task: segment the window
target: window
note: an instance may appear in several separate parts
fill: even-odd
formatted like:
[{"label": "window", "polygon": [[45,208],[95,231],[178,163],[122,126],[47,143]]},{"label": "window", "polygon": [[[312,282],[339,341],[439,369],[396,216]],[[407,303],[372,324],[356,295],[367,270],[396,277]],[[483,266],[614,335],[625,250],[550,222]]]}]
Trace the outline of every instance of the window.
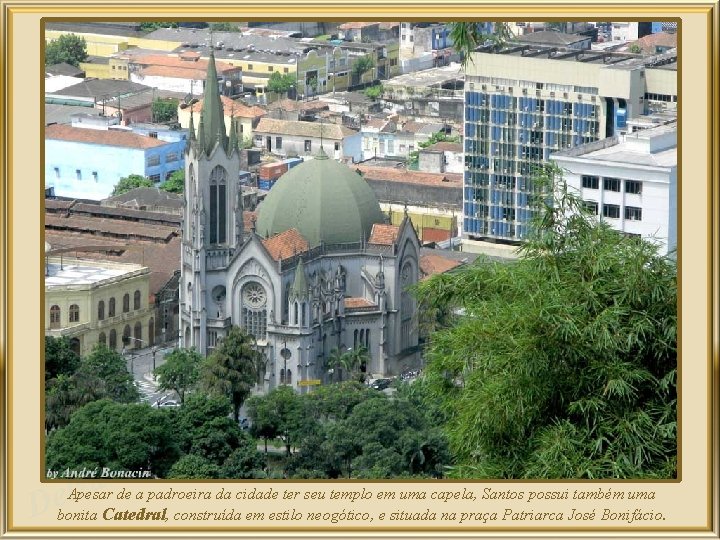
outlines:
[{"label": "window", "polygon": [[156,131],[152,131],[148,134],[150,138],[158,138],[158,133]]},{"label": "window", "polygon": [[154,183],[160,182],[161,177],[160,174],[153,174],[148,177],[150,181],[151,181]]},{"label": "window", "polygon": [[141,294],[139,290],[136,290],[134,294],[134,304],[133,309],[138,311],[141,307]]},{"label": "window", "polygon": [[226,172],[224,168],[218,165],[212,170],[210,178],[210,244],[225,243],[227,230],[226,223],[227,212],[226,195]]},{"label": "window", "polygon": [[60,178],[60,172],[59,167],[54,167],[54,171],[56,176],[56,178]]},{"label": "window", "polygon": [[77,304],[73,304],[70,306],[69,313],[69,319],[67,319],[71,322],[78,322],[80,319],[80,308]]},{"label": "window", "polygon": [[143,345],[142,340],[142,326],[140,322],[136,322],[136,323],[134,327],[134,337],[135,339],[133,340],[136,348],[138,348],[142,346]]},{"label": "window", "polygon": [[242,309],[242,322],[243,328],[257,339],[265,339],[267,323],[267,295],[262,285],[256,282],[250,282],[243,286],[241,295]]},{"label": "window", "polygon": [[289,69],[290,68],[286,67],[283,69],[284,73],[289,73]]},{"label": "window", "polygon": [[130,310],[130,297],[129,293],[126,293],[123,298],[123,313],[128,313]]},{"label": "window", "polygon": [[334,149],[335,151],[339,151],[340,149],[340,144],[339,142],[335,142],[334,145]]},{"label": "window", "polygon": [[104,320],[105,316],[105,303],[102,299],[98,304],[98,313],[97,311],[98,320]]},{"label": "window", "polygon": [[103,332],[102,331],[99,335],[98,340],[98,344],[105,346],[106,346],[107,342],[106,338],[106,334]]},{"label": "window", "polygon": [[629,206],[625,206],[625,219],[633,221],[642,221],[642,208]]},{"label": "window", "polygon": [[593,215],[597,215],[598,213],[598,202],[594,201],[583,201],[583,205],[586,211],[591,214]]},{"label": "window", "polygon": [[97,171],[93,171],[92,173],[93,179],[95,182],[98,182],[98,175]]},{"label": "window", "polygon": [[115,307],[116,303],[114,297],[109,300],[108,311],[108,316],[110,317],[114,317],[116,311]]},{"label": "window", "polygon": [[282,137],[276,137],[276,141],[275,145],[276,149],[282,149]]},{"label": "window", "polygon": [[53,305],[50,309],[50,328],[60,328],[61,311],[59,305]]},{"label": "window", "polygon": [[274,66],[270,65],[269,67],[268,65],[268,72],[273,72],[274,70]]},{"label": "window", "polygon": [[76,178],[77,180],[81,180],[82,178],[81,171],[80,169],[76,169]]},{"label": "window", "polygon": [[305,152],[311,152],[312,142],[311,140],[305,140],[304,142],[304,146]]},{"label": "window", "polygon": [[582,187],[590,189],[599,189],[599,177],[595,176],[591,176],[583,175],[582,178]]},{"label": "window", "polygon": [[109,335],[109,345],[108,345],[111,350],[115,350],[117,347],[117,333],[115,329],[111,329]]},{"label": "window", "polygon": [[617,192],[621,192],[621,181],[617,178],[603,178],[603,186],[605,190]]},{"label": "window", "polygon": [[619,205],[609,204],[604,204],[603,207],[603,216],[609,218],[613,218],[618,219],[620,216],[620,209]]},{"label": "window", "polygon": [[160,165],[160,156],[158,155],[153,155],[148,157],[147,158],[146,163],[148,167]]},{"label": "window", "polygon": [[176,161],[179,159],[178,154],[177,152],[170,152],[166,154],[165,162],[168,163]]},{"label": "window", "polygon": [[247,66],[247,70],[253,70],[253,64],[248,64]]},{"label": "window", "polygon": [[629,194],[642,194],[642,182],[638,181],[626,180],[625,183],[625,192]]}]

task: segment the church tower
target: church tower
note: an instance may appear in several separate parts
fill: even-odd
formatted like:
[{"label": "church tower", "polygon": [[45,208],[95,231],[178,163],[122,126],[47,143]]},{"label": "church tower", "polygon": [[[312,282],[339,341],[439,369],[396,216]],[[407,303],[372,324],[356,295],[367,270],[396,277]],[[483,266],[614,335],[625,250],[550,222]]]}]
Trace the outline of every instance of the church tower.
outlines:
[{"label": "church tower", "polygon": [[233,120],[228,134],[225,127],[225,119],[214,55],[211,49],[205,82],[202,106],[197,125],[191,109],[188,143],[185,150],[185,180],[180,303],[181,301],[181,346],[194,347],[201,353],[209,353],[231,325],[226,309],[225,271],[233,255],[243,244],[242,194],[239,182],[240,152],[236,127]]}]

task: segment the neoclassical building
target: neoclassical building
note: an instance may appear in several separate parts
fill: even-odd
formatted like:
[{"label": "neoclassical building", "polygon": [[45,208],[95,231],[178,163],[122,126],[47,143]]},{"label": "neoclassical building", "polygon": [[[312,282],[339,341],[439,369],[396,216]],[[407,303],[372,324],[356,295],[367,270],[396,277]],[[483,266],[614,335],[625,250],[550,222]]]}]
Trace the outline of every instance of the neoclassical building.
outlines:
[{"label": "neoclassical building", "polygon": [[181,290],[181,334],[184,345],[208,355],[233,325],[242,327],[256,338],[257,347],[267,356],[264,391],[284,383],[298,388],[328,380],[327,360],[334,347],[342,352],[366,346],[371,360],[364,368],[371,375],[394,374],[416,363],[418,356],[416,303],[408,288],[418,281],[420,243],[408,218],[399,225],[387,225],[373,191],[357,172],[328,157],[322,147],[313,159],[295,167],[280,178],[259,208],[257,218],[250,230],[244,228],[241,189],[238,181],[239,163],[238,137],[233,124],[226,134],[214,63],[211,58],[197,132],[192,126],[185,155],[186,171]]}]

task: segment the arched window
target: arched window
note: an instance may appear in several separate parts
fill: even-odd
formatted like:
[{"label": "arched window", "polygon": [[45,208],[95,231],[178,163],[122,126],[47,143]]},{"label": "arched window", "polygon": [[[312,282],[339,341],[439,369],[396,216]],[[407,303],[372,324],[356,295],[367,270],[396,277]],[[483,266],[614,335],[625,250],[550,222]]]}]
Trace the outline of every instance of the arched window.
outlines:
[{"label": "arched window", "polygon": [[99,335],[98,340],[98,344],[105,346],[106,346],[106,334],[103,332],[102,331]]},{"label": "arched window", "polygon": [[286,371],[285,376],[285,380],[286,378],[285,384],[292,384],[292,371],[288,368]]},{"label": "arched window", "polygon": [[141,309],[141,294],[139,290],[136,290],[134,294],[134,304],[133,309],[137,310]]},{"label": "arched window", "polygon": [[354,332],[354,343],[353,348],[356,349],[358,345],[358,333],[359,333],[358,329],[355,329]]},{"label": "arched window", "polygon": [[116,313],[116,302],[114,297],[113,297],[109,299],[108,312],[108,316],[110,317],[114,317]]},{"label": "arched window", "polygon": [[50,328],[59,328],[61,323],[61,308],[57,305],[53,305],[50,309]]},{"label": "arched window", "polygon": [[256,338],[264,340],[266,335],[267,321],[267,294],[264,288],[260,283],[254,282],[249,282],[243,286],[241,293],[242,315],[242,325],[245,330]]},{"label": "arched window", "polygon": [[69,322],[73,323],[74,322],[79,322],[79,314],[80,316],[79,306],[76,304],[72,304],[69,308]]},{"label": "arched window", "polygon": [[142,326],[140,322],[136,322],[136,323],[134,327],[134,336],[135,340],[133,340],[134,344],[134,347],[138,348],[142,346]]},{"label": "arched window", "polygon": [[293,324],[298,324],[299,320],[299,306],[297,302],[295,302],[294,305],[294,317]]},{"label": "arched window", "polygon": [[115,329],[111,329],[109,333],[109,347],[112,351],[117,349],[117,333]]},{"label": "arched window", "polygon": [[130,297],[129,293],[126,293],[123,297],[123,313],[126,313],[130,311]]},{"label": "arched window", "polygon": [[281,368],[280,371],[280,383],[281,385],[285,384],[285,369]]},{"label": "arched window", "polygon": [[227,238],[226,232],[227,226],[226,175],[226,171],[222,166],[218,165],[211,171],[210,178],[210,219],[209,223],[211,244],[222,244],[226,242]]},{"label": "arched window", "polygon": [[97,312],[98,320],[104,320],[105,316],[105,304],[104,300],[100,300],[98,304],[98,310]]},{"label": "arched window", "polygon": [[130,340],[131,334],[131,329],[129,325],[127,325],[124,327],[122,340],[124,349],[125,348],[129,348],[131,345],[131,341],[133,340]]},{"label": "arched window", "polygon": [[367,350],[370,350],[370,329],[367,329],[365,333],[365,343],[364,345]]},{"label": "arched window", "polygon": [[301,307],[301,322],[302,326],[305,326],[306,324],[306,311],[307,307],[306,303],[303,303]]}]

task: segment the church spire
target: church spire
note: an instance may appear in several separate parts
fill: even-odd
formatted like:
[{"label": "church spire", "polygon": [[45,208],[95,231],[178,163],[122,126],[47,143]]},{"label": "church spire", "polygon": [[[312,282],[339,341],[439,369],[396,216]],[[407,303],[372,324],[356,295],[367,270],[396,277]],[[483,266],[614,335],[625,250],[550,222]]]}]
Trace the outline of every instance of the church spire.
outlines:
[{"label": "church spire", "polygon": [[227,150],[227,155],[231,156],[234,152],[239,150],[237,130],[236,125],[236,121],[233,108],[231,111],[231,124],[230,129],[229,140]]},{"label": "church spire", "polygon": [[304,266],[302,258],[300,258],[296,267],[295,278],[290,290],[290,297],[291,301],[297,299],[302,300],[307,299],[307,295],[308,289]]},{"label": "church spire", "polygon": [[206,78],[200,124],[200,129],[204,132],[198,136],[203,138],[201,146],[207,155],[209,156],[218,141],[222,148],[227,151],[228,149],[228,138],[225,130],[223,106],[220,95],[217,72],[215,63],[214,50],[211,48]]}]

